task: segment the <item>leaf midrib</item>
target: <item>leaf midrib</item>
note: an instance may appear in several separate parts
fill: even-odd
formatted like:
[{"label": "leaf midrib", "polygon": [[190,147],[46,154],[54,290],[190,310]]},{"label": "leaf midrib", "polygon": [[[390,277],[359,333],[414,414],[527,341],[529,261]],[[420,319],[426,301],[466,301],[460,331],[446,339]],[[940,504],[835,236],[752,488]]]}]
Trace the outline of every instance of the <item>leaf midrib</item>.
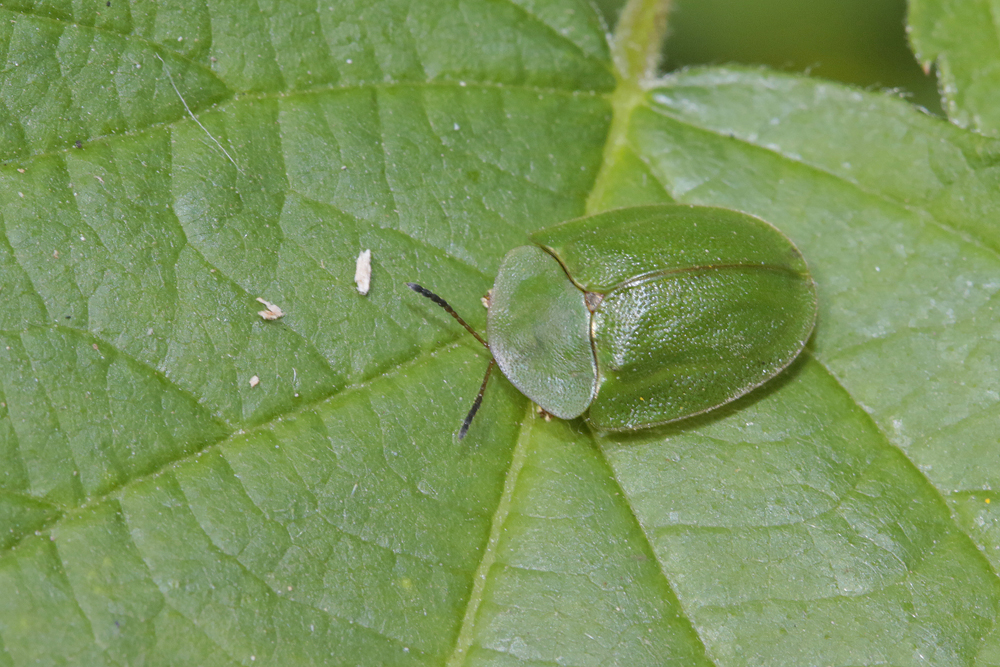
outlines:
[{"label": "leaf midrib", "polygon": [[535,416],[535,405],[529,401],[525,409],[525,417],[521,420],[517,442],[511,456],[511,463],[504,477],[504,488],[490,523],[490,533],[481,558],[473,575],[473,584],[453,650],[446,663],[447,667],[461,667],[468,651],[474,640],[476,615],[484,599],[484,589],[491,570],[496,560],[500,537],[512,507],[514,494],[518,479],[528,457]]}]

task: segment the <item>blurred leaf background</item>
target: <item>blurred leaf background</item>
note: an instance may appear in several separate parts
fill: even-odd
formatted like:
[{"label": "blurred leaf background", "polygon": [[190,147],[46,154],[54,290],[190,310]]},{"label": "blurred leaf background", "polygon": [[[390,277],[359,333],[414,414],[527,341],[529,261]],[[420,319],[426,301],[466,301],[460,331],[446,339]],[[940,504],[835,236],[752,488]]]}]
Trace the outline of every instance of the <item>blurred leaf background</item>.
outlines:
[{"label": "blurred leaf background", "polygon": [[781,71],[795,71],[869,88],[899,90],[913,103],[938,114],[941,110],[935,79],[921,70],[907,43],[905,31],[906,2],[899,0],[819,0],[812,3],[789,0],[677,0],[672,5],[669,36],[664,49],[664,67],[669,71],[692,65],[717,65],[731,63],[766,66]]}]

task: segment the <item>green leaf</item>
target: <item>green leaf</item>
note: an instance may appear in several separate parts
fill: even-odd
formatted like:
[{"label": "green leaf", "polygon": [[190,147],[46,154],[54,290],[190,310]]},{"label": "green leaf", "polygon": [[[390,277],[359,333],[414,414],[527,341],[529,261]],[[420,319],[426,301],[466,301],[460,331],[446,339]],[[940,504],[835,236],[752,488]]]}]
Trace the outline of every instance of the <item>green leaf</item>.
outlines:
[{"label": "green leaf", "polygon": [[[996,322],[1000,143],[922,114],[901,100],[801,77],[719,68],[648,79],[659,36],[656,3],[629,5],[612,48],[600,16],[583,0],[278,3],[125,3],[4,3],[0,195],[0,665],[327,665],[998,664],[1000,480],[1000,331]],[[504,253],[546,225],[613,206],[671,200],[736,208],[765,218],[796,241],[818,282],[820,317],[813,343],[787,373],[728,407],[669,427],[599,439],[578,422],[545,421],[502,377],[495,376],[467,439],[453,439],[488,363],[484,351],[445,314],[406,288],[407,280],[432,286],[481,331],[486,317],[479,303]],[[372,249],[372,291],[361,297],[353,284],[355,257]],[[261,320],[258,296],[281,307],[283,319]]]},{"label": "green leaf", "polygon": [[1000,73],[996,66],[1000,53],[995,6],[987,0],[909,0],[908,31],[913,49],[926,72],[934,65],[937,69],[944,106],[949,117],[959,125],[993,136],[1000,133]]}]

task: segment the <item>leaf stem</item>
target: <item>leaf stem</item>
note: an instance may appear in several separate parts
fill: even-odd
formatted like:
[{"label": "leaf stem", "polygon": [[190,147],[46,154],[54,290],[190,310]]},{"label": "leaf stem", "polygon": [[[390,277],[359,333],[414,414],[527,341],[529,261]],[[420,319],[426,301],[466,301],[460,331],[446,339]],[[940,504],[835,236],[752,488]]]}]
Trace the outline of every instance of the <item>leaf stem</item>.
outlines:
[{"label": "leaf stem", "polygon": [[645,98],[644,84],[656,77],[663,38],[666,32],[668,11],[671,0],[630,0],[621,15],[612,40],[612,56],[615,67],[618,84],[611,98],[612,110],[612,121],[604,151],[602,164],[586,204],[586,213],[591,214],[603,210],[607,186],[618,159],[627,145],[627,135],[632,112]]},{"label": "leaf stem", "polygon": [[621,14],[613,36],[612,55],[619,79],[621,83],[629,82],[638,85],[647,80],[656,76],[663,40],[667,25],[667,18],[670,0],[630,0]]}]

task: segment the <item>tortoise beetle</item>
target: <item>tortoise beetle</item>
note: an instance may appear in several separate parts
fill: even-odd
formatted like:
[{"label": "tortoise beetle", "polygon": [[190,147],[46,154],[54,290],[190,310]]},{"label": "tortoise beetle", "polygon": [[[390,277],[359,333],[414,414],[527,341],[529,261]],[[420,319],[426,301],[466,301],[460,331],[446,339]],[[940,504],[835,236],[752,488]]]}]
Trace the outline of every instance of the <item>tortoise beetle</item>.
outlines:
[{"label": "tortoise beetle", "polygon": [[463,439],[479,406],[494,362],[518,390],[551,415],[568,420],[587,413],[587,420],[598,431],[636,430],[682,419],[719,407],[745,394],[777,375],[799,355],[814,328],[817,308],[816,288],[802,255],[789,239],[768,223],[749,214],[722,208],[672,204],[622,208],[572,220],[530,234],[534,244],[513,249],[503,258],[489,298],[486,341],[463,321],[444,300],[414,282],[407,285],[445,308],[489,350],[492,357],[479,393],[458,434]]}]

